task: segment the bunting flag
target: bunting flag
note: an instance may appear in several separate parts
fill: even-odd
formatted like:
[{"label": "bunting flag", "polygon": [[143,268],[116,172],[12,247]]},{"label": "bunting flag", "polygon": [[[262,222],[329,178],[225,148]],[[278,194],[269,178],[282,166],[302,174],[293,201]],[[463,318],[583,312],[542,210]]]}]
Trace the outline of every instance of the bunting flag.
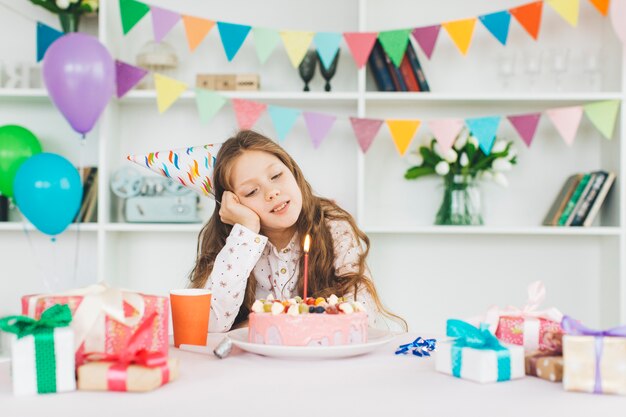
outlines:
[{"label": "bunting flag", "polygon": [[227,98],[210,90],[199,88],[195,90],[196,94],[196,104],[200,118],[203,123],[208,123],[224,105],[227,101]]},{"label": "bunting flag", "polygon": [[237,122],[240,129],[252,129],[254,125],[268,106],[265,104],[243,99],[232,99],[232,104],[234,109]]},{"label": "bunting flag", "polygon": [[526,31],[530,36],[537,40],[538,38],[543,8],[543,1],[538,1],[510,9],[509,10],[511,14]]},{"label": "bunting flag", "polygon": [[37,44],[37,62],[40,62],[43,58],[49,46],[60,37],[64,35],[64,32],[55,29],[41,22],[37,22],[36,28]]},{"label": "bunting flag", "polygon": [[314,35],[313,41],[316,46],[321,62],[326,69],[330,68],[334,59],[337,54],[342,37],[340,33],[323,32],[319,32]]},{"label": "bunting flag", "polygon": [[404,155],[410,144],[416,132],[421,124],[421,120],[397,120],[387,119],[386,123],[391,134],[396,147],[400,155]]},{"label": "bunting flag", "polygon": [[396,67],[399,67],[407,47],[409,36],[411,29],[399,29],[401,30],[383,31],[378,33],[378,38],[384,50]]},{"label": "bunting flag", "polygon": [[336,119],[335,116],[322,113],[312,112],[303,112],[303,116],[313,145],[317,150],[321,144],[321,143],[328,134]]},{"label": "bunting flag", "polygon": [[498,128],[501,118],[500,116],[492,116],[488,117],[474,118],[466,119],[465,123],[472,134],[478,139],[480,149],[482,150],[485,155],[489,155],[494,144]]},{"label": "bunting flag", "polygon": [[251,26],[229,23],[217,21],[217,23],[219,32],[228,61],[232,61],[232,60],[239,50],[251,29]]},{"label": "bunting flag", "polygon": [[437,141],[442,151],[446,151],[453,147],[454,142],[464,125],[462,119],[435,119],[427,122],[428,127],[431,132]]},{"label": "bunting flag", "polygon": [[465,19],[442,23],[442,25],[454,43],[462,54],[466,55],[470,45],[475,25],[476,18],[468,18],[470,19]]},{"label": "bunting flag", "polygon": [[156,42],[161,42],[166,35],[167,35],[180,19],[180,14],[161,8],[154,6],[150,6],[153,28],[154,38]]},{"label": "bunting flag", "polygon": [[150,7],[146,4],[135,0],[119,0],[119,6],[122,25],[123,30],[123,34],[125,35],[150,11]]},{"label": "bunting flag", "polygon": [[620,103],[617,99],[612,101],[606,101],[587,104],[583,106],[585,114],[588,118],[603,136],[608,139],[612,139]]},{"label": "bunting flag", "polygon": [[579,13],[579,0],[545,0],[558,14],[572,26],[575,27],[577,26]]},{"label": "bunting flag", "polygon": [[432,26],[422,27],[415,28],[412,32],[413,36],[428,59],[430,59],[434,49],[434,47],[440,31],[441,25],[434,25]]},{"label": "bunting flag", "polygon": [[374,138],[378,133],[383,122],[383,120],[362,118],[350,117],[351,124],[359,145],[364,153],[366,153],[373,142]]},{"label": "bunting flag", "polygon": [[298,68],[304,57],[313,39],[315,32],[291,31],[282,31],[280,34],[286,49],[289,58],[294,68]]},{"label": "bunting flag", "polygon": [[116,91],[118,99],[122,97],[145,77],[148,72],[146,69],[138,67],[116,60],[115,62],[117,87]]},{"label": "bunting flag", "polygon": [[358,69],[361,69],[367,61],[378,36],[377,32],[348,32],[344,34],[344,38]]},{"label": "bunting flag", "polygon": [[607,16],[608,15],[610,0],[589,0],[593,5],[603,16]]},{"label": "bunting flag", "polygon": [[164,113],[182,94],[187,88],[187,84],[182,82],[162,75],[154,72],[154,79],[157,98],[157,105],[160,113]]},{"label": "bunting flag", "polygon": [[582,106],[570,106],[572,107],[557,108],[546,110],[546,113],[565,142],[571,146],[573,143],[580,123],[583,111]]},{"label": "bunting flag", "polygon": [[215,21],[199,18],[193,16],[183,15],[182,18],[190,51],[194,51],[197,47],[200,44],[215,25]]},{"label": "bunting flag", "polygon": [[272,105],[270,105],[268,110],[280,142],[284,141],[289,132],[302,112],[300,110]]},{"label": "bunting flag", "polygon": [[502,11],[480,16],[479,15],[479,19],[485,27],[502,45],[506,45],[507,40],[509,31],[511,15],[509,11]]},{"label": "bunting flag", "polygon": [[516,115],[508,116],[507,118],[511,124],[515,129],[521,138],[528,147],[530,147],[535,135],[537,127],[541,117],[541,113],[530,113],[532,114]]},{"label": "bunting flag", "polygon": [[272,29],[260,28],[253,28],[252,31],[256,49],[257,55],[261,64],[264,64],[273,51],[280,41],[280,37],[278,31]]}]

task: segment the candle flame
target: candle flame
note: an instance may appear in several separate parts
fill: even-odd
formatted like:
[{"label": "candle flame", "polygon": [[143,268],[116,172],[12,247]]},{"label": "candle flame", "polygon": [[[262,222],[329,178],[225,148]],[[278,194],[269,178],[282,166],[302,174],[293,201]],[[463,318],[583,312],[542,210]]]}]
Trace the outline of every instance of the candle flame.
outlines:
[{"label": "candle flame", "polygon": [[303,246],[304,248],[304,252],[307,253],[309,252],[310,246],[310,235],[308,234],[306,234]]}]

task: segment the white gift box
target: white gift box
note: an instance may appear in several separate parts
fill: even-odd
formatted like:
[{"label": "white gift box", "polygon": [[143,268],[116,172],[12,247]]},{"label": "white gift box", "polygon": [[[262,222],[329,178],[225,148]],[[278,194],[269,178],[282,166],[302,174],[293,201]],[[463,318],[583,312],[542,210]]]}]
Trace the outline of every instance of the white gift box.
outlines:
[{"label": "white gift box", "polygon": [[[498,363],[496,350],[484,350],[465,347],[461,351],[462,364],[460,375],[461,378],[482,383],[498,382]],[[453,341],[438,342],[436,351],[435,366],[437,371],[451,375],[453,374],[451,353]],[[512,345],[505,345],[509,350],[510,356],[510,366],[511,372],[510,379],[525,377],[524,346]]]},{"label": "white gift box", "polygon": [[[15,395],[29,395],[38,394],[37,371],[36,361],[35,340],[33,335],[26,336],[19,339],[12,334],[11,346],[13,391]],[[54,351],[56,375],[56,392],[76,391],[75,366],[74,333],[70,327],[59,327],[54,329]],[[43,365],[49,366],[53,364],[48,363]]]}]

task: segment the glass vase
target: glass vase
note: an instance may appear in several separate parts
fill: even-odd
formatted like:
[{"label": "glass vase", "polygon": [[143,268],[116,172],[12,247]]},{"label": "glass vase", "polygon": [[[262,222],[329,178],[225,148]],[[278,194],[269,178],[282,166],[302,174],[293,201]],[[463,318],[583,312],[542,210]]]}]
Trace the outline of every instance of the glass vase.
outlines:
[{"label": "glass vase", "polygon": [[444,178],[443,195],[443,199],[439,209],[436,215],[435,225],[482,225],[483,223],[480,190],[476,177],[467,175],[449,175]]},{"label": "glass vase", "polygon": [[62,29],[66,33],[77,32],[80,20],[80,15],[76,13],[66,12],[62,12],[58,14]]}]

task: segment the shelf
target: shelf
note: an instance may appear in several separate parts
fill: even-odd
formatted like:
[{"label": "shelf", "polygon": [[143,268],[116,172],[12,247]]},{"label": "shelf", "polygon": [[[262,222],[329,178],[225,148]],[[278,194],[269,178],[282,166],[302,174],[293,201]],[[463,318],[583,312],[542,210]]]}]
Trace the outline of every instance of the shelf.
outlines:
[{"label": "shelf", "polygon": [[[82,232],[94,232],[98,230],[98,223],[84,223],[80,225],[79,229],[76,224],[72,224],[63,232],[74,232],[78,230]],[[23,231],[25,226],[22,222],[0,222],[0,232],[7,231]],[[29,222],[26,226],[26,230],[33,231],[37,229],[31,224]]]},{"label": "shelf", "polygon": [[28,101],[46,101],[50,102],[50,99],[47,90],[43,88],[37,89],[6,89],[0,88],[0,99],[9,99],[17,101],[25,100]]},{"label": "shelf", "polygon": [[619,236],[621,232],[620,227],[514,227],[467,226],[466,226],[426,226],[422,227],[400,228],[374,228],[362,227],[366,234],[392,234],[441,235],[477,235],[544,236]]},{"label": "shelf", "polygon": [[363,95],[367,101],[386,103],[414,101],[469,102],[519,102],[523,101],[536,102],[579,102],[611,100],[619,100],[623,99],[622,93],[607,93],[603,92],[589,93],[537,93],[533,94],[523,93],[511,93],[507,94],[497,93],[415,93],[405,92],[401,93],[395,92],[367,92]]},{"label": "shelf", "polygon": [[182,224],[176,224],[166,223],[162,224],[148,223],[111,223],[104,226],[105,230],[111,232],[191,232],[198,233],[201,229],[204,223]]},{"label": "shelf", "polygon": [[[325,102],[329,101],[342,102],[356,102],[359,96],[358,92],[290,92],[254,91],[214,91],[217,93],[230,99],[237,98],[251,100],[286,101],[321,101]],[[140,103],[156,100],[156,92],[153,90],[135,90],[130,92],[118,101],[121,103]],[[196,95],[194,91],[185,91],[177,101],[195,101]]]}]

